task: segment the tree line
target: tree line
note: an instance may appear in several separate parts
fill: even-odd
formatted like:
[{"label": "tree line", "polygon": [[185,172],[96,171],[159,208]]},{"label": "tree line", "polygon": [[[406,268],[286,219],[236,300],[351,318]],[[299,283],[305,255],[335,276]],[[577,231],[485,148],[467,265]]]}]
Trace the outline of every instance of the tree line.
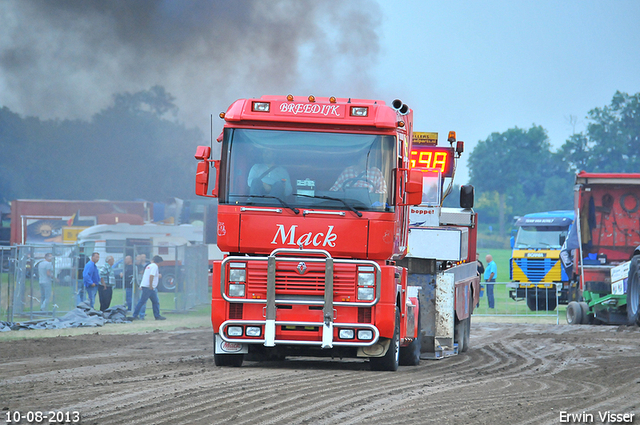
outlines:
[{"label": "tree line", "polygon": [[[65,199],[88,200],[95,199],[164,201],[170,197],[193,198],[195,167],[193,156],[196,146],[208,143],[200,129],[187,127],[176,119],[178,109],[172,96],[161,86],[154,86],[148,90],[114,95],[112,105],[97,113],[89,121],[73,120],[41,120],[36,117],[22,117],[5,107],[0,110],[0,202],[15,199]],[[501,133],[496,132],[479,142],[469,156],[470,182],[476,189],[476,209],[481,217],[481,224],[491,224],[504,237],[511,217],[532,212],[572,208],[575,173],[580,170],[595,172],[640,172],[640,93],[633,95],[616,92],[610,105],[589,110],[587,131],[572,135],[559,149],[553,151],[545,129],[537,124],[526,130],[516,127]],[[445,201],[445,206],[457,206],[459,192],[455,190]]]},{"label": "tree line", "polygon": [[197,145],[208,144],[201,130],[187,127],[175,118],[178,110],[171,95],[162,86],[154,86],[148,90],[114,95],[112,105],[94,115],[90,121],[74,120],[41,120],[36,117],[22,117],[5,107],[0,110],[0,201],[10,201],[14,199],[59,199],[90,200],[95,199],[164,201],[170,197],[192,198],[194,190],[195,161],[193,157]]},{"label": "tree line", "polygon": [[528,130],[515,127],[502,133],[494,132],[485,140],[479,142],[469,156],[470,182],[476,189],[476,209],[482,218],[481,222],[496,226],[500,236],[506,236],[511,217],[528,213],[564,209],[573,209],[573,188],[577,171],[627,173],[640,172],[640,93],[631,95],[617,91],[613,97],[611,104],[588,111],[586,131],[574,134],[558,149],[553,152],[545,129],[541,126],[532,125]]}]

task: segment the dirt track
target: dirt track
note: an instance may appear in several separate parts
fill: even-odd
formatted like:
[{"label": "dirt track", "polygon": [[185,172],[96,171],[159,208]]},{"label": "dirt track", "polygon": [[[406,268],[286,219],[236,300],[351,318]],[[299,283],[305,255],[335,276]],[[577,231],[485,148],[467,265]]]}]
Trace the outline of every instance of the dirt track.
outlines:
[{"label": "dirt track", "polygon": [[[597,412],[635,413],[634,422],[640,424],[640,328],[554,325],[476,324],[472,325],[471,347],[466,354],[438,361],[422,361],[419,367],[401,367],[398,372],[370,372],[365,361],[292,358],[281,362],[246,362],[242,368],[218,368],[213,365],[210,329],[185,330],[129,335],[88,335],[2,342],[0,348],[0,407],[5,410],[80,411],[83,424],[120,424],[303,423],[326,424],[374,423],[509,424],[559,424],[562,410],[571,414],[591,413],[595,423],[602,423]],[[0,417],[5,424],[6,411]]]}]

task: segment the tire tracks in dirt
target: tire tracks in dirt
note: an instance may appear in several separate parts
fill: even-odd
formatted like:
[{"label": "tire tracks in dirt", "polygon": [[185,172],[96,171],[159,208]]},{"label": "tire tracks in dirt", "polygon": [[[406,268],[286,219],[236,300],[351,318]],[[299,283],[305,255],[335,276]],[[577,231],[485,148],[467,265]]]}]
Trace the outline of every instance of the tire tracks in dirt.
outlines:
[{"label": "tire tracks in dirt", "polygon": [[275,362],[246,362],[242,368],[221,368],[214,366],[212,356],[212,330],[205,329],[120,336],[87,335],[31,344],[25,341],[3,342],[0,368],[0,408],[27,410],[76,410],[81,412],[85,424],[116,424],[231,423],[235,424],[276,423],[353,424],[379,422],[389,423],[490,424],[510,423],[557,424],[560,410],[576,413],[610,410],[615,413],[637,412],[640,389],[640,333],[636,329],[555,325],[474,324],[472,328],[471,347],[467,353],[437,361],[422,361],[418,367],[401,367],[397,373],[369,371],[367,361],[296,358]]}]

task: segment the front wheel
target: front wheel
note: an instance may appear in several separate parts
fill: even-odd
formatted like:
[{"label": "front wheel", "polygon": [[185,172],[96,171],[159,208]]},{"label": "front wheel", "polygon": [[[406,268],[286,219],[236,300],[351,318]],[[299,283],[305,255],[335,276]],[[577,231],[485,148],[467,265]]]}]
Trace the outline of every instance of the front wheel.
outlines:
[{"label": "front wheel", "polygon": [[627,311],[628,323],[631,325],[635,324],[640,326],[640,255],[635,255],[632,260],[629,268],[627,296]]},{"label": "front wheel", "polygon": [[214,365],[222,367],[228,366],[233,367],[239,367],[242,365],[244,358],[244,354],[215,354],[216,346],[216,340],[217,334],[214,334],[213,339]]},{"label": "front wheel", "polygon": [[573,325],[581,324],[583,321],[584,313],[582,307],[580,303],[575,301],[571,301],[568,305],[566,311],[566,320],[568,324]]},{"label": "front wheel", "polygon": [[420,306],[418,309],[418,315],[417,336],[408,346],[404,347],[400,347],[399,364],[405,366],[415,366],[419,365],[420,361],[421,347],[421,335],[420,312]]},{"label": "front wheel", "polygon": [[555,289],[551,288],[539,288],[535,289],[527,289],[527,305],[531,311],[555,311],[557,304],[557,299]]},{"label": "front wheel", "polygon": [[214,362],[216,366],[222,366],[239,367],[242,365],[244,358],[244,354],[214,354]]},{"label": "front wheel", "polygon": [[394,333],[387,351],[383,357],[374,357],[370,358],[370,368],[374,371],[397,371],[399,364],[399,353],[400,343],[399,339],[400,329],[400,310],[398,306],[396,306],[395,324]]}]

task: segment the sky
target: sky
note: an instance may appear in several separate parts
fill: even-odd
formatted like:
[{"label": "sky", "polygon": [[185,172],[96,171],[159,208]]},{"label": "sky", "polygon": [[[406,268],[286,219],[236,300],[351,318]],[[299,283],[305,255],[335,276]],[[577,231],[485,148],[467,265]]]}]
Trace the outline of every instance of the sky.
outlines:
[{"label": "sky", "polygon": [[[210,113],[215,117],[238,98],[293,94],[378,99],[390,103],[396,97],[414,109],[415,130],[439,132],[442,145],[449,130],[456,131],[466,150],[459,163],[456,184],[468,183],[467,157],[477,142],[514,127],[527,129],[535,124],[544,127],[555,150],[574,133],[586,130],[588,110],[609,105],[615,92],[640,93],[640,2],[636,0],[439,1],[403,0],[300,1],[296,0],[177,1],[71,0],[0,0],[0,105],[24,116],[37,116],[43,119],[87,119],[112,103],[114,93],[141,91],[160,84],[173,95],[180,112],[176,118],[209,134]],[[223,122],[215,118],[214,135],[220,131]]]}]

